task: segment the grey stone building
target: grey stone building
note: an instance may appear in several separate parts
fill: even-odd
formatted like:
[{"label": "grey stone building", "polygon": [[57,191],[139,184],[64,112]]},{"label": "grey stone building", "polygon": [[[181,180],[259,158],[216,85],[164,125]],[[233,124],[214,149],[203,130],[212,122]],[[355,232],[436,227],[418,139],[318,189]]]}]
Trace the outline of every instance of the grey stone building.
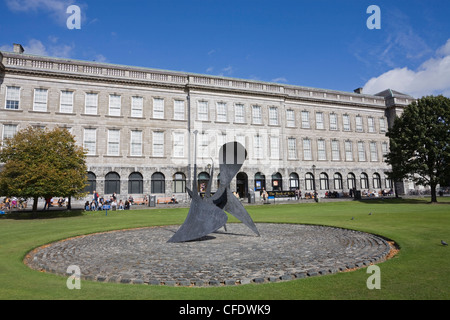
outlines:
[{"label": "grey stone building", "polygon": [[[184,188],[191,185],[193,162],[198,164],[199,188],[212,178],[214,191],[218,182],[218,151],[221,145],[230,141],[238,141],[247,148],[248,158],[241,171],[233,181],[231,188],[242,196],[253,190],[284,191],[299,188],[303,194],[317,190],[321,196],[328,191],[335,191],[342,195],[353,189],[378,192],[393,186],[384,174],[391,169],[384,161],[384,154],[388,151],[389,141],[385,134],[396,115],[415,99],[409,96],[390,90],[374,95],[363,94],[359,88],[354,93],[248,80],[83,61],[38,56],[26,54],[21,45],[14,45],[14,52],[0,52],[0,125],[1,139],[5,139],[26,126],[65,127],[76,137],[78,143],[86,149],[90,193],[94,189],[106,196],[116,191],[122,199],[131,194],[136,197],[147,195],[187,197]],[[209,166],[215,165],[214,177],[209,176]],[[194,149],[198,154],[194,160]]]}]

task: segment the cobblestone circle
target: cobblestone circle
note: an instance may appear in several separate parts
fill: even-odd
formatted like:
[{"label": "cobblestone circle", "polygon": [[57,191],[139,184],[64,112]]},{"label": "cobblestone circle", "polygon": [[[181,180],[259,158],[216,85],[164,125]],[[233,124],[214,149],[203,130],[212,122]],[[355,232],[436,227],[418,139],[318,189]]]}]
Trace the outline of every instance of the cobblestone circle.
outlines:
[{"label": "cobblestone circle", "polygon": [[227,230],[221,229],[199,240],[182,243],[167,243],[168,239],[178,230],[179,226],[154,227],[115,231],[83,236],[68,239],[38,248],[27,255],[25,263],[34,269],[69,276],[66,269],[72,265],[79,266],[81,273],[81,279],[107,282],[177,286],[215,286],[275,282],[335,273],[362,267],[385,260],[390,251],[390,244],[380,237],[362,232],[332,227],[291,224],[256,224],[261,236],[257,238],[243,223],[226,224]]}]

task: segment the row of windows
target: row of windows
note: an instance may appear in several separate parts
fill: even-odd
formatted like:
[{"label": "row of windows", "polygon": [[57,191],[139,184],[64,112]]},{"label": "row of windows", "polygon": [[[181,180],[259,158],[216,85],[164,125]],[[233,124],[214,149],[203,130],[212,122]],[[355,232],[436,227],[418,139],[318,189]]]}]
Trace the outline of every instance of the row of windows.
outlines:
[{"label": "row of windows", "polygon": [[[297,173],[293,172],[289,175],[289,190],[303,189],[306,190],[344,190],[344,180],[342,174],[338,172],[334,173],[332,179],[324,172],[320,173],[318,183],[316,187],[316,179],[313,173],[307,172],[304,177],[304,185],[301,185],[301,181]],[[364,189],[374,188],[372,189],[392,188],[392,181],[385,175],[383,184],[380,174],[374,172],[370,182],[368,174],[363,172],[359,177],[359,188]],[[115,172],[109,172],[104,179],[105,184],[104,189],[105,194],[121,193],[121,179],[119,174]],[[142,174],[138,172],[134,172],[129,175],[128,180],[128,194],[144,194],[144,182]],[[163,173],[159,172],[155,172],[151,177],[151,182],[150,193],[157,194],[166,192],[166,179]],[[172,189],[173,193],[186,193],[186,178],[185,174],[181,172],[176,172],[172,178]],[[254,191],[267,190],[265,175],[259,172],[254,175]],[[277,172],[272,175],[272,182],[271,187],[273,191],[283,191],[283,178],[281,174]],[[211,176],[206,172],[202,172],[198,174],[198,192],[205,191],[206,186],[209,182]],[[97,190],[97,176],[92,172],[88,172],[88,185],[85,191],[91,193]],[[347,174],[345,187],[348,189],[353,189],[357,188],[357,179],[355,174],[351,172]],[[247,183],[248,190],[248,175],[242,172],[237,175],[241,182]],[[220,174],[215,182],[218,189],[220,178]]]},{"label": "row of windows", "polygon": [[[328,114],[328,122],[325,118],[325,113],[320,111],[313,113],[303,109],[300,118],[300,127],[306,129],[312,128],[311,113],[314,118],[315,129],[326,130],[326,121],[330,130],[337,130],[375,133],[376,132],[386,132],[386,119],[382,117],[376,118],[371,116],[367,116],[367,127],[364,123],[364,117],[360,115],[354,116],[354,123],[349,114],[339,115],[333,112]],[[38,88],[34,90],[33,111],[46,112],[48,108],[48,89]],[[19,109],[20,103],[20,87],[12,86],[7,86],[5,109]],[[74,108],[74,91],[65,90],[60,92],[60,103],[59,112],[71,114]],[[122,96],[117,94],[109,94],[108,116],[122,116]],[[166,119],[165,98],[153,97],[152,102],[152,119]],[[98,93],[87,93],[85,95],[85,115],[98,115]],[[144,98],[140,96],[131,96],[131,117],[143,118],[144,114]],[[204,121],[212,121],[214,116],[210,114],[209,101],[197,101],[197,120]],[[215,122],[229,122],[229,105],[225,102],[216,102]],[[234,106],[234,123],[247,123],[246,116],[246,105],[237,102]],[[173,120],[185,120],[185,101],[174,99]],[[251,105],[251,124],[264,125],[262,106],[257,105]],[[268,125],[275,126],[281,125],[279,108],[271,105],[268,109]],[[286,109],[286,127],[297,127],[295,111],[291,109]]]}]

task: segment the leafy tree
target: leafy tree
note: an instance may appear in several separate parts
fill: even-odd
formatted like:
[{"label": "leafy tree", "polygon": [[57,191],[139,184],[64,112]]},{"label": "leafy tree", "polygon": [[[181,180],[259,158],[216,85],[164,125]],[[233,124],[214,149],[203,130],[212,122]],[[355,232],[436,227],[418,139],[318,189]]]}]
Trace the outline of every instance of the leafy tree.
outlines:
[{"label": "leafy tree", "polygon": [[406,107],[402,115],[396,118],[392,128],[388,131],[387,135],[390,139],[390,151],[387,156],[387,162],[392,166],[393,170],[389,175],[394,181],[398,181],[404,178],[408,178],[420,185],[430,186],[431,192],[431,202],[437,202],[436,191],[436,186],[447,178],[448,178],[450,169],[450,150],[449,146],[450,140],[450,99],[441,95],[423,97],[415,102]]},{"label": "leafy tree", "polygon": [[34,198],[33,211],[37,210],[38,198],[63,197],[81,197],[85,195],[84,191],[87,181],[85,158],[85,151],[75,143],[75,139],[66,129],[56,128],[52,130],[29,127],[18,132],[13,138],[5,139],[0,155],[0,162],[4,164],[0,172],[0,194],[25,198]]}]

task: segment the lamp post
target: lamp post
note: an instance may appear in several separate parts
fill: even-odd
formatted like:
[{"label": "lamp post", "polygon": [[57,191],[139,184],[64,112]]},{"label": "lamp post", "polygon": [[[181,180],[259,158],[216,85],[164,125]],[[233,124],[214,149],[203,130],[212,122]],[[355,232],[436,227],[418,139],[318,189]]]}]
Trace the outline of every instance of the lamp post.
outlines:
[{"label": "lamp post", "polygon": [[316,167],[315,165],[312,166],[313,172],[313,182],[314,194],[314,198],[316,202],[318,202],[316,188],[316,175],[315,171]]}]

